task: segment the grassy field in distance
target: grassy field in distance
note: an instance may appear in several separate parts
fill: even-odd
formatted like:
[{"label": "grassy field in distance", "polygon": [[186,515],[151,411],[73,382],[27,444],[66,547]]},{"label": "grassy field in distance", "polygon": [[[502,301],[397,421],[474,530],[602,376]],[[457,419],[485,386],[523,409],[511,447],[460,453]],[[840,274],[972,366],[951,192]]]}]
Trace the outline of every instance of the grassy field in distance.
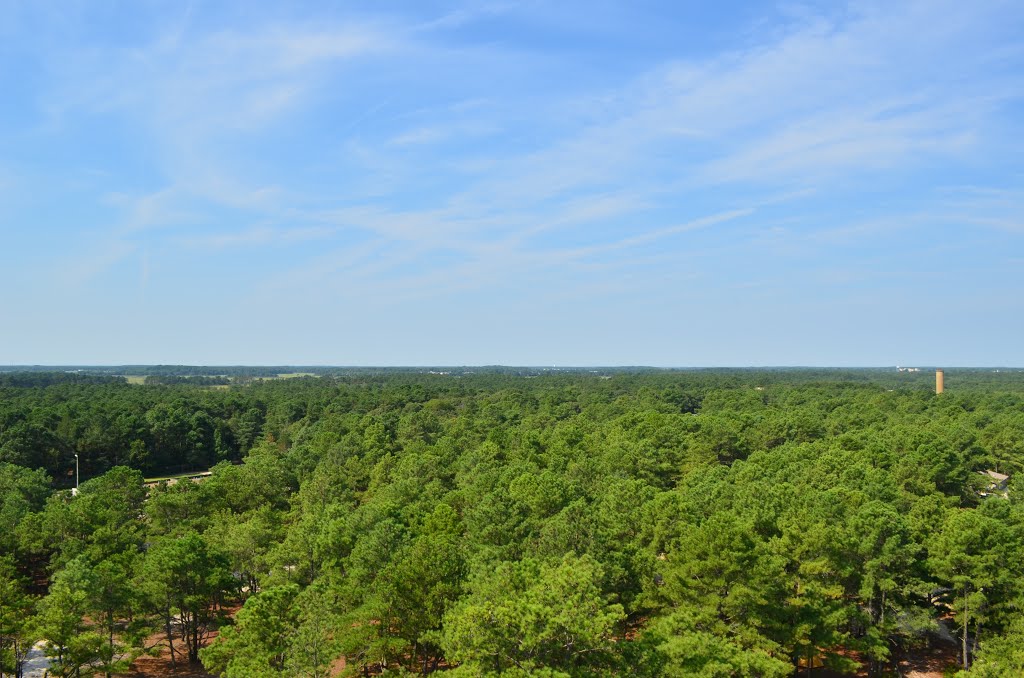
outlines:
[{"label": "grassy field in distance", "polygon": [[[317,376],[311,372],[294,372],[292,373],[279,373],[273,376],[266,376],[252,377],[252,379],[257,381],[286,379]],[[147,376],[141,375],[123,375],[127,383],[135,385],[145,385]],[[217,389],[225,389],[230,387],[226,384],[220,385],[207,385],[206,388]],[[218,375],[209,375],[212,376],[220,376]]]},{"label": "grassy field in distance", "polygon": [[190,472],[167,475],[148,478],[144,478],[144,484],[155,484],[164,481],[176,481],[181,479],[205,477],[211,475],[211,471],[194,471]]}]

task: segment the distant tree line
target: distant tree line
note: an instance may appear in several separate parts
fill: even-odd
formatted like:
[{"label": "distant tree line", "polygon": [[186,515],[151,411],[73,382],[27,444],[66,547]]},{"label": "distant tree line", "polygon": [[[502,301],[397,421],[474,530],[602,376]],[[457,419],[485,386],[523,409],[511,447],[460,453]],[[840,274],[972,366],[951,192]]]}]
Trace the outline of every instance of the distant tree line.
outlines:
[{"label": "distant tree line", "polygon": [[223,386],[232,383],[231,378],[224,376],[179,375],[150,375],[145,377],[144,384],[148,386],[157,385],[180,385],[185,384],[199,386]]},{"label": "distant tree line", "polygon": [[148,474],[171,470],[205,469],[222,460],[238,460],[261,437],[266,422],[267,404],[261,397],[236,392],[223,394],[189,386],[151,388],[128,385],[122,380],[83,382],[75,376],[46,387],[0,387],[0,460],[31,468],[42,468],[62,486],[71,483],[76,453],[79,457],[82,477],[96,476],[118,465],[131,466]]}]

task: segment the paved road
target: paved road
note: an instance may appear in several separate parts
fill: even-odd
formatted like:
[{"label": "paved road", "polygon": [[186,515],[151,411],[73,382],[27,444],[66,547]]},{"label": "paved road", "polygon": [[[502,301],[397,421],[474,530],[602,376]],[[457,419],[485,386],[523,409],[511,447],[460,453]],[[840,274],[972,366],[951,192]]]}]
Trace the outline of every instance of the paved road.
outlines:
[{"label": "paved road", "polygon": [[25,665],[23,676],[25,678],[46,678],[50,663],[49,658],[44,655],[45,641],[38,641],[29,652]]}]

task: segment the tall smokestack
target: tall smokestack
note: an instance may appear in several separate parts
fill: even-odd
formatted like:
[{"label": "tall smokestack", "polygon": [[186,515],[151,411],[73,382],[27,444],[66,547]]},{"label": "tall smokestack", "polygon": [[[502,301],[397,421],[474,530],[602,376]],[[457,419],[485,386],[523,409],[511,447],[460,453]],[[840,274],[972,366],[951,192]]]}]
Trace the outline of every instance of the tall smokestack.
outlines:
[{"label": "tall smokestack", "polygon": [[935,385],[936,394],[941,394],[944,390],[944,371],[941,369],[937,369],[936,372],[936,387]]}]

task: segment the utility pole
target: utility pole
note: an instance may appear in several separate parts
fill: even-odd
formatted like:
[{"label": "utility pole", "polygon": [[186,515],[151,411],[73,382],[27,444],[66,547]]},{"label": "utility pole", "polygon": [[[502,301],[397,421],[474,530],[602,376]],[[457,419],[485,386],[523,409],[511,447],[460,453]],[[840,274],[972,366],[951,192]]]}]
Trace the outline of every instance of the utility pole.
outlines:
[{"label": "utility pole", "polygon": [[79,454],[75,453],[76,468],[75,469],[75,487],[73,491],[72,496],[77,496],[78,492],[79,484]]}]

